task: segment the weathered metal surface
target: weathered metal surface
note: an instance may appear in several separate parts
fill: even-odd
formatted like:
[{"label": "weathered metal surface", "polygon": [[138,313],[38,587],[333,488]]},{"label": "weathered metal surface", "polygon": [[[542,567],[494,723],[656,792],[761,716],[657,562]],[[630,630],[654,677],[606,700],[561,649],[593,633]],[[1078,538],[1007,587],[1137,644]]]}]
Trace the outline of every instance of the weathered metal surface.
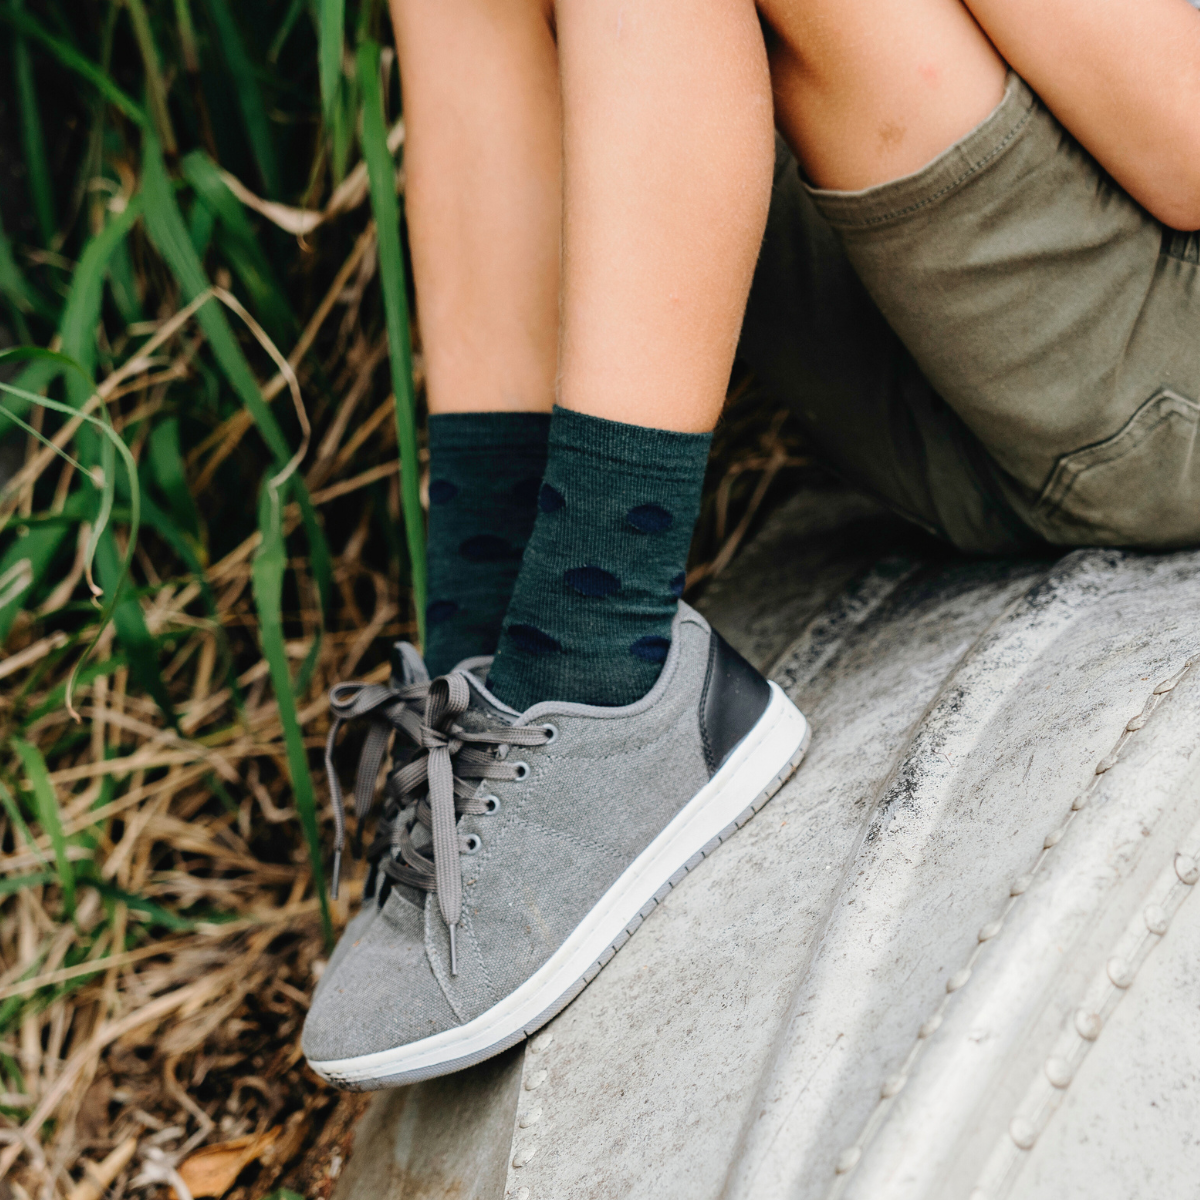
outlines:
[{"label": "weathered metal surface", "polygon": [[[849,502],[841,519],[860,522],[851,538],[837,519],[796,529],[830,506],[802,498],[780,512],[707,600],[708,616],[787,688],[814,724],[810,756],[790,784],[722,850],[678,887],[592,985],[518,1060],[523,1084],[501,1095],[481,1070],[409,1089],[443,1155],[482,1153],[508,1164],[503,1183],[493,1174],[452,1195],[540,1200],[589,1197],[869,1198],[873,1200],[1179,1194],[1199,1170],[1200,1019],[1192,859],[1200,861],[1200,662],[1200,553],[1153,557],[1084,550],[1053,562],[974,563],[879,553],[897,538]],[[339,1195],[386,1200],[433,1195],[394,1178],[385,1188],[340,1188]],[[391,1117],[390,1160],[401,1171],[422,1146]],[[464,1124],[458,1106],[472,1102],[478,1118]],[[383,1097],[374,1114],[410,1103]]]}]

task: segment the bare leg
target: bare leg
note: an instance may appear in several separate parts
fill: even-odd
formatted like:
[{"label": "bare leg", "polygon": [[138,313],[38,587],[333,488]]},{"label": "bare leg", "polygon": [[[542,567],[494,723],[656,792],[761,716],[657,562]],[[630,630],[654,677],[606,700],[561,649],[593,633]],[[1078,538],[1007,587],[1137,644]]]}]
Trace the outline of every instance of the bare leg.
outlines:
[{"label": "bare leg", "polygon": [[720,413],[766,216],[773,161],[771,98],[765,47],[755,11],[749,0],[558,0],[557,15],[564,112],[564,256],[559,398],[567,408],[624,422],[682,431],[710,430]]},{"label": "bare leg", "polygon": [[561,206],[561,139],[557,58],[549,15],[538,0],[391,0],[399,50],[408,133],[406,153],[408,215],[431,412],[478,411],[548,411],[553,403],[557,356]]},{"label": "bare leg", "polygon": [[916,172],[984,120],[1002,98],[1007,66],[960,0],[910,0],[899,9],[889,0],[761,0],[760,7],[773,33],[770,57],[778,125],[813,183],[824,188],[855,191]]}]

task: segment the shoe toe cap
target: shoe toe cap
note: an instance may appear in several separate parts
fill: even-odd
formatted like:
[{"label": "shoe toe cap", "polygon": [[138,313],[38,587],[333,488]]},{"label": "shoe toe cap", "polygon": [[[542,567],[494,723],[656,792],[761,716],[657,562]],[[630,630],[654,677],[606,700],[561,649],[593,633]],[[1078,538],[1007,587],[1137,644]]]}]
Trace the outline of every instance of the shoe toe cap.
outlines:
[{"label": "shoe toe cap", "polygon": [[363,1056],[406,1045],[459,1024],[431,968],[424,945],[422,912],[393,892],[380,913],[338,965],[336,975],[316,993],[302,1032],[302,1049],[310,1062],[331,1062]]},{"label": "shoe toe cap", "polygon": [[314,1004],[331,984],[341,964],[358,945],[379,910],[374,900],[369,898],[350,920],[338,941],[314,990]]}]

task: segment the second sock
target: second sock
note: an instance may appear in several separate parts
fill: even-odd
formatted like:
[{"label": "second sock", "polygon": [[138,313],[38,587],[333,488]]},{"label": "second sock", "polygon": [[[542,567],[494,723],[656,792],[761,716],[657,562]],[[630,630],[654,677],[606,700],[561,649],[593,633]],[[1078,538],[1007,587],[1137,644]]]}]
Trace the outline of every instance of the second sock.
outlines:
[{"label": "second sock", "polygon": [[609,421],[556,407],[551,420],[546,473],[538,498],[538,514],[521,565],[496,658],[489,674],[489,687],[501,699],[520,711],[543,699],[612,706],[630,705],[652,688],[669,650],[671,626],[684,585],[687,556],[697,513],[712,434],[679,433]]}]

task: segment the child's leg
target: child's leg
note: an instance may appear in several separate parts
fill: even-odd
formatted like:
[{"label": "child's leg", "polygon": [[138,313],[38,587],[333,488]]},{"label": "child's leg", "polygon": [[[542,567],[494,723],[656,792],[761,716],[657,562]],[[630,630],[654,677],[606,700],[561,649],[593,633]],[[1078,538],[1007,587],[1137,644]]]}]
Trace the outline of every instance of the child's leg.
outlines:
[{"label": "child's leg", "polygon": [[765,47],[753,4],[745,0],[559,0],[557,11],[564,126],[564,244],[559,395],[563,409],[552,418],[546,484],[490,678],[495,693],[519,709],[546,698],[621,706],[637,699],[650,689],[666,657],[706,462],[710,431],[721,409],[767,210],[773,161],[772,110]]},{"label": "child's leg", "polygon": [[391,0],[399,53],[407,134],[405,152],[406,200],[430,412],[551,411],[557,359],[561,206],[561,138],[557,57],[548,13],[542,0]]},{"label": "child's leg", "polygon": [[557,23],[563,89],[565,218],[560,403],[579,412],[663,430],[710,431],[722,406],[748,288],[765,221],[773,162],[772,103],[763,37],[750,0],[558,0]]},{"label": "child's leg", "polygon": [[465,657],[493,653],[535,514],[556,375],[561,207],[561,138],[557,57],[547,11],[540,0],[393,0],[407,123],[407,205],[430,413],[429,597],[425,656],[433,674],[444,673]]}]

